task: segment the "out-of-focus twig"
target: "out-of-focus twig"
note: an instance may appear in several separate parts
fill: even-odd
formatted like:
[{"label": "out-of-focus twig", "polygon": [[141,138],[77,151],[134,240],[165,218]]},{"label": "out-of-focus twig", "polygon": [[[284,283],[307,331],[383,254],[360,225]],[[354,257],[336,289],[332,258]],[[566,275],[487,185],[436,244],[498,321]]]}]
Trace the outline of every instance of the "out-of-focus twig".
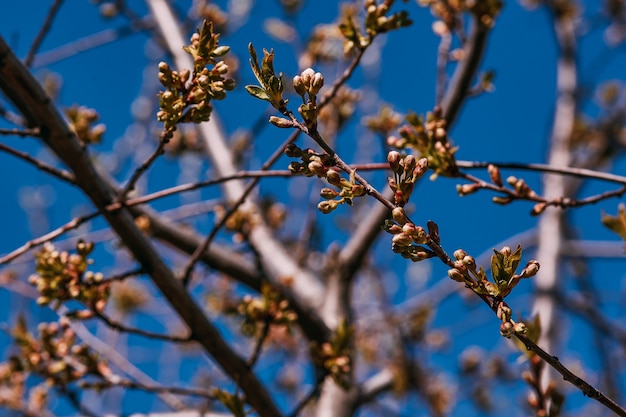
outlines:
[{"label": "out-of-focus twig", "polygon": [[35,38],[27,55],[24,61],[25,67],[31,67],[36,53],[41,45],[41,44],[50,30],[55,17],[63,2],[63,0],[54,0],[54,2],[51,6],[47,14],[44,22],[40,30]]}]

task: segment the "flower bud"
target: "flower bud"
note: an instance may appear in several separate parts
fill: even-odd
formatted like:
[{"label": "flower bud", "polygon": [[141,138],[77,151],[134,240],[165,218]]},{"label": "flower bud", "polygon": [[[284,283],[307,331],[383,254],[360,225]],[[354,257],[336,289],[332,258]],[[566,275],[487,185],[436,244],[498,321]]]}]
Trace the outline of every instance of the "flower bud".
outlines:
[{"label": "flower bud", "polygon": [[467,254],[463,249],[459,249],[455,251],[454,251],[453,255],[456,260],[463,260],[467,255]]},{"label": "flower bud", "polygon": [[318,204],[318,210],[324,214],[327,214],[333,211],[337,206],[337,201],[333,200],[325,200],[327,201],[323,201]]},{"label": "flower bud", "polygon": [[514,325],[508,321],[503,323],[500,326],[500,332],[503,337],[509,338],[515,333]]},{"label": "flower bud", "polygon": [[326,174],[326,178],[329,183],[334,185],[338,185],[340,183],[341,179],[339,172],[335,169],[331,168],[327,170]]},{"label": "flower bud", "polygon": [[399,167],[399,163],[401,159],[401,156],[399,152],[395,151],[390,151],[387,156],[387,159],[390,167],[393,172],[397,172],[397,171]]},{"label": "flower bud", "polygon": [[282,128],[289,128],[293,127],[293,122],[287,119],[275,116],[271,116],[269,119],[269,122],[277,127]]},{"label": "flower bud", "polygon": [[540,202],[540,203],[535,204],[532,209],[530,214],[534,216],[541,214],[546,209],[548,205],[544,202]]},{"label": "flower bud", "polygon": [[465,196],[473,193],[479,190],[480,189],[480,185],[476,183],[471,183],[473,184],[469,184],[457,185],[456,189],[458,194],[461,196]]},{"label": "flower bud", "polygon": [[459,282],[464,282],[465,278],[461,271],[456,268],[453,268],[448,270],[448,276],[453,280]]},{"label": "flower bud", "polygon": [[212,54],[212,55],[216,57],[220,57],[226,54],[230,51],[230,47],[228,46],[220,46],[216,48],[215,48]]},{"label": "flower bud", "polygon": [[491,179],[492,183],[500,187],[504,186],[503,185],[502,179],[499,168],[493,164],[489,164],[487,168],[489,174]]},{"label": "flower bud", "polygon": [[395,221],[401,225],[403,225],[408,222],[408,219],[403,208],[399,207],[395,207],[392,212],[392,216]]},{"label": "flower bud", "polygon": [[324,79],[322,74],[318,72],[316,73],[315,73],[311,81],[311,84],[309,88],[309,95],[316,95],[324,84]]},{"label": "flower bud", "polygon": [[296,145],[292,143],[288,145],[287,146],[284,151],[285,155],[289,157],[298,157],[302,156],[302,150]]},{"label": "flower bud", "polygon": [[467,266],[470,269],[475,269],[476,267],[475,259],[471,256],[465,256],[462,260],[463,264]]},{"label": "flower bud", "polygon": [[525,334],[527,333],[527,329],[526,325],[522,322],[519,322],[514,325],[515,334],[516,333],[521,334]]},{"label": "flower bud", "polygon": [[413,171],[413,181],[414,181],[422,176],[427,171],[428,167],[428,162],[427,158],[420,158],[417,162],[414,170]]},{"label": "flower bud", "polygon": [[521,278],[528,278],[532,277],[536,275],[540,268],[540,266],[539,262],[535,260],[532,260],[528,262],[526,266],[522,271],[520,275]]},{"label": "flower bud", "polygon": [[332,189],[328,188],[322,188],[320,192],[321,197],[327,199],[333,199],[339,196],[339,193],[336,191]]},{"label": "flower bud", "polygon": [[301,96],[304,96],[306,92],[306,86],[305,86],[301,76],[297,75],[293,77],[293,86],[297,94]]},{"label": "flower bud", "polygon": [[394,235],[392,239],[392,245],[398,246],[401,247],[405,247],[411,245],[412,241],[412,239],[408,234],[404,233],[401,233]]},{"label": "flower bud", "polygon": [[366,194],[365,189],[362,185],[358,184],[355,184],[352,188],[351,192],[353,197],[360,197]]}]

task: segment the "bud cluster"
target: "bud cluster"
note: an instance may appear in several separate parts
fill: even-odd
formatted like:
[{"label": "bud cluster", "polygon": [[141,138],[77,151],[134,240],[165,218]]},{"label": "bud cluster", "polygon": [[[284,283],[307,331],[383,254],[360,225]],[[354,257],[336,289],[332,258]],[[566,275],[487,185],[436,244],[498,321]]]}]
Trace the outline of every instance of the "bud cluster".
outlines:
[{"label": "bud cluster", "polygon": [[535,276],[539,269],[539,263],[534,260],[530,260],[520,274],[515,274],[521,260],[522,252],[521,246],[518,246],[515,251],[505,246],[499,251],[494,250],[494,254],[491,259],[491,270],[493,282],[488,279],[486,274],[482,267],[477,268],[475,259],[467,254],[464,250],[460,249],[454,252],[454,267],[449,270],[448,274],[450,278],[456,281],[465,283],[469,287],[478,294],[487,295],[502,299],[507,296],[522,278],[529,278]]},{"label": "bud cluster", "polygon": [[345,204],[352,205],[354,198],[365,196],[366,192],[365,187],[357,182],[355,176],[355,170],[351,173],[349,179],[342,178],[339,169],[334,166],[334,161],[329,155],[317,153],[312,148],[302,149],[294,144],[289,144],[285,150],[285,154],[290,157],[300,158],[302,162],[290,162],[289,169],[294,175],[303,175],[309,177],[316,176],[327,180],[329,184],[335,186],[338,190],[327,188],[323,188],[320,192],[321,197],[326,199],[318,204],[318,208],[322,213],[327,214],[331,212],[341,204]]},{"label": "bud cluster", "polygon": [[298,111],[309,130],[315,130],[317,127],[317,95],[324,83],[324,79],[322,74],[310,68],[307,68],[298,75],[294,76],[293,81],[293,86],[296,92],[302,99],[303,103],[299,106]]},{"label": "bud cluster", "polygon": [[[537,193],[529,187],[525,180],[510,175],[506,180],[506,182],[511,188],[507,188],[507,196],[496,196],[492,198],[492,201],[498,204],[506,205],[516,199],[531,199],[536,197]],[[537,204],[531,213],[535,215],[540,214],[545,209],[546,205],[541,203]],[[501,187],[505,187],[502,183]]]},{"label": "bud cluster", "polygon": [[387,159],[390,167],[394,174],[393,178],[389,177],[388,182],[389,186],[394,192],[394,205],[402,207],[408,203],[416,181],[421,178],[428,168],[428,162],[426,158],[417,159],[412,155],[402,155],[396,151],[392,151],[388,153]]},{"label": "bud cluster", "polygon": [[65,112],[71,129],[75,132],[78,139],[85,145],[100,143],[105,132],[106,128],[104,124],[100,124],[92,125],[99,120],[99,114],[93,109],[82,106],[73,106],[65,110]]},{"label": "bud cluster", "polygon": [[496,312],[497,316],[502,322],[500,326],[500,332],[503,337],[509,338],[515,334],[527,334],[527,329],[526,325],[522,322],[516,322],[511,318],[512,314],[512,309],[501,300],[498,304]]},{"label": "bud cluster", "polygon": [[36,253],[36,273],[29,277],[29,282],[36,287],[40,295],[37,300],[38,305],[47,305],[51,303],[59,304],[71,300],[79,301],[86,305],[99,311],[103,311],[109,298],[110,290],[108,283],[102,283],[103,277],[101,273],[95,273],[86,270],[93,261],[87,257],[93,249],[93,243],[86,243],[79,239],[76,248],[76,253],[71,254],[66,251],[59,251],[50,243],[45,244],[40,252]]},{"label": "bud cluster", "polygon": [[[228,53],[230,48],[226,46],[218,46],[219,35],[213,32],[212,25],[205,20],[201,30],[190,38],[190,45],[182,48],[193,57],[194,63],[193,75],[189,69],[178,71],[172,70],[166,62],[159,63],[159,82],[168,89],[159,93],[160,110],[157,114],[157,120],[164,122],[165,131],[172,131],[178,123],[198,123],[209,120],[212,109],[210,101],[224,99],[227,91],[234,89],[235,85],[234,80],[224,78],[228,70],[228,65],[224,62],[216,59]],[[209,70],[208,65],[212,66]]]},{"label": "bud cluster", "polygon": [[403,257],[412,261],[417,262],[434,257],[436,255],[431,250],[424,246],[430,241],[430,236],[422,226],[418,226],[408,220],[403,208],[397,207],[392,211],[393,220],[386,220],[383,229],[389,233],[394,235],[392,239],[392,248],[393,252],[398,253]]},{"label": "bud cluster", "polygon": [[481,24],[489,27],[493,25],[495,18],[502,7],[502,0],[472,1],[456,1],[452,2],[444,0],[418,0],[418,4],[425,7],[429,7],[432,15],[440,19],[451,29],[457,28],[461,19],[463,19],[462,13],[469,12],[476,16]]},{"label": "bud cluster", "polygon": [[314,362],[318,365],[323,367],[338,385],[344,388],[349,388],[350,375],[352,371],[352,362],[351,357],[352,351],[350,347],[353,339],[353,330],[346,325],[345,321],[342,321],[333,335],[331,340],[320,345],[316,344],[312,345],[312,354]]},{"label": "bud cluster", "polygon": [[244,334],[248,336],[253,336],[259,325],[264,323],[275,326],[283,326],[290,327],[298,318],[297,314],[291,309],[287,300],[283,298],[281,294],[269,285],[264,285],[261,290],[261,297],[255,298],[247,294],[243,299],[236,307],[237,312],[244,317],[244,321],[241,327]]},{"label": "bud cluster", "polygon": [[39,338],[35,337],[27,331],[24,320],[20,319],[13,331],[13,335],[20,349],[20,353],[15,365],[25,371],[35,373],[47,381],[50,385],[65,386],[88,375],[93,375],[106,378],[112,374],[106,363],[101,360],[86,344],[78,344],[74,331],[70,328],[68,319],[62,320],[60,324],[56,322],[39,324]]},{"label": "bud cluster", "polygon": [[348,7],[344,8],[340,20],[339,29],[345,38],[344,47],[345,53],[354,49],[361,49],[365,48],[373,41],[374,37],[379,34],[411,25],[412,21],[408,17],[407,11],[402,11],[390,14],[390,9],[394,2],[387,0],[379,4],[374,0],[366,0],[364,5],[365,11],[365,33],[356,24],[356,9]]},{"label": "bud cluster", "polygon": [[426,120],[414,113],[410,113],[406,117],[407,124],[398,129],[400,137],[393,136],[389,136],[387,141],[390,146],[400,149],[411,148],[415,149],[420,156],[427,159],[428,165],[434,172],[432,179],[439,175],[450,176],[452,177],[458,175],[458,169],[454,156],[456,149],[452,147],[448,140],[445,120],[440,109],[436,108],[433,113],[428,113]]}]

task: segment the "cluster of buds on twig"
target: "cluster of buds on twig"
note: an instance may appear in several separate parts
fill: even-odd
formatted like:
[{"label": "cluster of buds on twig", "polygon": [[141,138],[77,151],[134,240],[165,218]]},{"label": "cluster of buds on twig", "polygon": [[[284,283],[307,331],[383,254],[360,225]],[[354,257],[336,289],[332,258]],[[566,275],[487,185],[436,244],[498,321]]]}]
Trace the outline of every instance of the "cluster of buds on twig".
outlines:
[{"label": "cluster of buds on twig", "polygon": [[335,168],[333,158],[326,154],[320,154],[309,148],[305,149],[301,149],[294,144],[289,144],[285,150],[285,154],[290,157],[300,158],[302,162],[290,162],[289,169],[293,174],[300,175],[304,175],[308,177],[315,176],[326,179],[332,185],[339,189],[323,188],[320,192],[321,197],[326,199],[318,204],[318,208],[322,213],[327,214],[336,209],[339,205],[344,204],[353,205],[353,199],[364,196],[366,193],[365,187],[357,182],[355,176],[356,172],[352,170],[349,179],[342,178],[339,169]]},{"label": "cluster of buds on twig", "polygon": [[383,105],[376,115],[365,117],[364,122],[365,126],[374,132],[383,136],[383,137],[387,137],[402,124],[402,116],[400,113],[396,112],[388,105]]},{"label": "cluster of buds on twig", "polygon": [[47,381],[52,386],[65,386],[88,375],[93,375],[105,378],[111,377],[112,373],[107,364],[99,358],[97,354],[93,353],[86,344],[78,344],[74,332],[69,326],[69,322],[66,318],[59,323],[43,323],[39,325],[39,337],[37,338],[28,332],[24,319],[19,317],[12,334],[20,349],[20,353],[15,364],[22,371],[30,372],[38,375]]},{"label": "cluster of buds on twig", "polygon": [[323,188],[320,192],[321,197],[327,200],[318,203],[318,208],[322,213],[327,214],[333,211],[341,204],[345,204],[352,205],[354,198],[365,196],[366,192],[364,186],[360,184],[358,184],[355,178],[356,170],[351,171],[349,180],[341,177],[338,170],[334,168],[329,168],[326,173],[326,178],[329,183],[340,189],[340,191],[337,191],[330,188]]},{"label": "cluster of buds on twig", "polygon": [[340,191],[337,191],[330,188],[323,188],[320,192],[321,197],[327,200],[318,203],[318,208],[322,213],[327,214],[333,211],[341,204],[345,204],[352,205],[354,198],[365,196],[366,192],[364,186],[360,184],[358,184],[355,178],[356,170],[351,171],[349,180],[341,177],[339,171],[334,168],[329,168],[326,173],[326,178],[329,183],[340,189]]},{"label": "cluster of buds on twig", "polygon": [[428,162],[426,158],[417,159],[412,155],[402,155],[396,151],[392,151],[388,153],[387,159],[390,167],[394,174],[394,177],[389,177],[388,182],[389,186],[394,192],[394,205],[402,207],[408,203],[416,181],[421,178],[428,168]]},{"label": "cluster of buds on twig", "polygon": [[502,0],[472,1],[458,1],[436,0],[418,0],[418,4],[425,7],[429,7],[432,14],[442,20],[451,29],[455,28],[460,24],[461,14],[467,12],[474,14],[481,24],[489,27],[493,25],[495,19],[502,7]]},{"label": "cluster of buds on twig", "polygon": [[[217,58],[221,57],[228,53],[230,48],[226,46],[218,46],[219,35],[213,32],[212,24],[205,20],[199,32],[192,35],[189,46],[182,48],[193,57],[194,63],[193,75],[189,69],[178,71],[172,70],[166,62],[159,63],[159,81],[168,89],[158,94],[161,109],[157,114],[157,120],[164,122],[165,131],[173,131],[178,123],[198,123],[209,120],[212,109],[210,100],[221,100],[225,98],[225,92],[234,89],[235,85],[234,80],[223,78],[228,71],[228,65],[223,61],[217,61]],[[213,66],[209,70],[208,65]]]},{"label": "cluster of buds on twig", "polygon": [[527,334],[527,328],[524,322],[515,322],[512,318],[512,310],[504,301],[500,301],[497,306],[496,312],[497,316],[501,321],[500,329],[500,333],[503,337],[510,338],[515,334]]},{"label": "cluster of buds on twig", "polygon": [[448,274],[450,278],[456,281],[464,283],[476,293],[482,295],[486,295],[501,299],[505,298],[519,282],[523,278],[529,278],[535,276],[539,269],[539,263],[534,260],[529,261],[522,271],[518,275],[516,272],[520,262],[522,254],[522,249],[519,245],[514,252],[506,246],[499,251],[494,250],[494,254],[491,258],[491,271],[493,282],[489,280],[483,268],[477,266],[474,258],[461,249],[454,252],[454,267],[449,270]]},{"label": "cluster of buds on twig", "polygon": [[303,103],[298,107],[298,111],[309,130],[317,130],[317,95],[324,84],[324,80],[323,75],[319,72],[315,72],[312,68],[307,68],[298,75],[294,76],[293,81],[293,86],[296,92],[302,99]]},{"label": "cluster of buds on twig", "polygon": [[273,50],[269,51],[263,49],[264,55],[260,66],[259,64],[256,52],[251,42],[249,45],[250,62],[254,75],[261,86],[251,85],[246,85],[245,88],[249,94],[259,99],[267,101],[276,109],[281,113],[285,113],[287,110],[286,105],[288,100],[284,100],[282,95],[283,91],[282,72],[276,75],[273,66],[274,54]]},{"label": "cluster of buds on twig", "polygon": [[46,403],[45,386],[40,385],[32,389],[39,391],[44,390],[43,395],[36,404],[29,404],[33,398],[27,399],[24,394],[27,392],[27,374],[24,370],[20,359],[16,356],[12,356],[5,362],[0,363],[0,407],[15,410],[42,411],[45,409]]},{"label": "cluster of buds on twig", "polygon": [[258,326],[263,324],[275,326],[281,326],[289,328],[298,318],[296,313],[291,309],[287,300],[283,298],[281,294],[269,285],[263,285],[261,291],[260,297],[254,298],[247,294],[240,303],[236,307],[237,313],[243,316],[244,320],[241,327],[242,333],[248,336],[252,336],[256,333]]},{"label": "cluster of buds on twig", "polygon": [[338,385],[348,390],[350,382],[350,375],[352,371],[351,348],[352,340],[354,336],[354,331],[346,323],[344,319],[336,329],[331,340],[320,345],[314,344],[312,347],[312,356],[315,363],[319,366],[323,367]]},{"label": "cluster of buds on twig", "polygon": [[417,262],[434,257],[436,254],[425,246],[431,238],[424,228],[409,221],[402,207],[396,207],[392,212],[393,220],[386,220],[383,227],[385,231],[394,235],[392,239],[392,248],[393,252],[398,253],[403,257],[412,261]]},{"label": "cluster of buds on twig", "polygon": [[342,15],[340,19],[339,29],[345,38],[344,51],[346,52],[356,49],[362,49],[367,47],[372,41],[376,35],[394,30],[411,25],[412,21],[408,17],[407,11],[402,11],[390,14],[390,8],[393,6],[394,0],[386,0],[379,4],[374,0],[366,0],[364,4],[365,14],[365,32],[356,24],[356,9],[351,7],[345,7],[342,11]]},{"label": "cluster of buds on twig", "polygon": [[411,148],[415,149],[419,154],[419,156],[427,159],[429,168],[433,169],[433,179],[440,175],[452,177],[457,176],[459,171],[454,156],[456,149],[452,147],[448,140],[446,126],[446,122],[442,115],[441,109],[437,108],[432,113],[428,113],[426,120],[414,113],[409,113],[406,117],[407,125],[402,126],[399,130],[400,137],[393,136],[389,136],[387,140],[389,145],[398,149]]},{"label": "cluster of buds on twig", "polygon": [[105,132],[106,128],[104,124],[98,124],[94,125],[99,119],[99,114],[93,109],[82,106],[73,106],[65,110],[65,112],[71,129],[75,132],[78,139],[85,145],[100,143]]},{"label": "cluster of buds on twig", "polygon": [[329,169],[334,168],[334,161],[328,154],[321,154],[310,148],[302,149],[294,144],[289,144],[284,151],[285,155],[292,158],[298,158],[303,162],[291,162],[288,168],[291,173],[295,175],[303,175],[307,177],[316,176],[320,178],[326,178]]},{"label": "cluster of buds on twig", "polygon": [[101,273],[95,273],[86,270],[93,261],[87,257],[93,250],[93,243],[86,243],[79,239],[76,246],[76,253],[71,254],[66,251],[59,251],[50,243],[45,244],[40,252],[36,253],[36,273],[29,277],[29,282],[35,286],[40,294],[36,302],[41,305],[48,305],[52,303],[58,305],[69,300],[76,300],[100,312],[104,310],[110,293],[109,283],[102,283],[103,277]]}]

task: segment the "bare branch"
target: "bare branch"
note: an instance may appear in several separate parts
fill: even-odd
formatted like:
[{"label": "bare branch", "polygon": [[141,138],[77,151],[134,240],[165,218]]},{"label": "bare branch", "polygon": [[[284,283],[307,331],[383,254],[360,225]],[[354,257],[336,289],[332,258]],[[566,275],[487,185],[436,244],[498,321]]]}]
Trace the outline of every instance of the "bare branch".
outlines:
[{"label": "bare branch", "polygon": [[147,392],[160,393],[166,393],[178,395],[193,396],[201,397],[212,400],[216,398],[211,391],[199,388],[188,388],[177,386],[147,385],[128,380],[113,379],[109,381],[84,381],[79,383],[80,389],[94,389],[98,391],[108,389],[119,387],[127,389],[139,390]]},{"label": "bare branch", "polygon": [[120,332],[128,333],[142,336],[146,338],[171,342],[184,343],[192,341],[192,339],[188,336],[180,337],[172,335],[156,333],[137,328],[130,327],[113,320],[103,313],[99,312],[96,308],[92,308],[91,310],[95,316],[104,322],[107,326]]},{"label": "bare branch", "polygon": [[24,137],[32,136],[33,137],[38,137],[40,133],[38,129],[34,128],[35,129],[20,129],[16,128],[10,129],[9,129],[4,128],[0,129],[0,134],[3,135],[12,135]]},{"label": "bare branch", "polygon": [[46,18],[40,30],[35,38],[27,55],[24,61],[24,65],[27,67],[31,67],[36,53],[49,31],[55,18],[58,11],[64,0],[54,0],[54,2],[51,6],[46,16]]},{"label": "bare branch", "polygon": [[466,98],[472,82],[482,58],[485,49],[487,38],[490,28],[484,24],[473,14],[471,17],[472,24],[468,38],[463,48],[464,54],[464,58],[457,67],[447,88],[443,99],[441,105],[448,128],[454,123],[463,102]]},{"label": "bare branch", "polygon": [[75,179],[73,175],[69,172],[64,170],[58,169],[52,166],[46,164],[24,152],[14,149],[0,142],[0,150],[11,154],[33,165],[39,169],[52,175],[53,176],[71,184],[75,184]]}]

